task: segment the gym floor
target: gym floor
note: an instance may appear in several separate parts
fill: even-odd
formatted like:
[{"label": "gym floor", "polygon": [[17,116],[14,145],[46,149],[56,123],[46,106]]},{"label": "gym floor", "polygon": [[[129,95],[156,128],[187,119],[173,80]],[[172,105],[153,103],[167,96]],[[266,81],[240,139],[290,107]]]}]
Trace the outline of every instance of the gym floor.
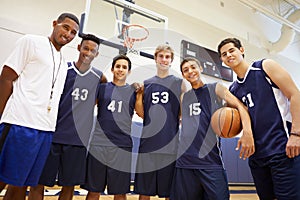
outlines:
[{"label": "gym floor", "polygon": [[[231,186],[229,187],[230,191],[230,200],[257,200],[259,199],[255,191],[255,187],[253,186]],[[46,200],[57,200],[58,198],[57,192],[58,193],[60,189],[60,187],[56,186],[57,187],[49,188],[46,187],[47,192],[44,198]],[[76,187],[75,192],[75,196],[74,194],[73,200],[85,200],[86,196],[85,197],[86,191],[79,189],[81,188]],[[138,195],[134,194],[128,194],[127,196],[127,200],[138,200]],[[113,200],[113,195],[101,195],[100,199],[103,200]],[[165,198],[151,197],[151,200],[162,200]],[[0,195],[0,199],[3,199],[3,196],[5,192],[4,190]]]}]

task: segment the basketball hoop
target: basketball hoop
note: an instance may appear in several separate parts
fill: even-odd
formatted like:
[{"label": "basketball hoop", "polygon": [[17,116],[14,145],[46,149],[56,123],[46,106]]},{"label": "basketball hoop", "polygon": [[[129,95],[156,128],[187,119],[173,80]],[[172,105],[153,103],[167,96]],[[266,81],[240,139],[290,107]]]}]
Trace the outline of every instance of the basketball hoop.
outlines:
[{"label": "basketball hoop", "polygon": [[128,25],[123,28],[122,33],[124,40],[124,48],[125,46],[128,50],[128,52],[137,52],[137,50],[134,50],[133,47],[135,42],[141,42],[147,38],[149,34],[149,33],[148,29],[141,25],[135,24],[130,24],[132,25]]}]

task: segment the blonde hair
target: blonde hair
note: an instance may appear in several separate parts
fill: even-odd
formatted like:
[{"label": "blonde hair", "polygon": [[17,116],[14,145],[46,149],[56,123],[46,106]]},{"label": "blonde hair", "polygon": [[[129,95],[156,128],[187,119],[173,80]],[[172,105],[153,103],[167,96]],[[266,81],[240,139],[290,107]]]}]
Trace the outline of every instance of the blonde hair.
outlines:
[{"label": "blonde hair", "polygon": [[157,47],[154,54],[154,58],[156,61],[157,55],[158,53],[162,51],[170,51],[171,53],[171,59],[173,62],[174,56],[174,51],[171,46],[170,46],[167,44],[163,44],[158,46]]}]

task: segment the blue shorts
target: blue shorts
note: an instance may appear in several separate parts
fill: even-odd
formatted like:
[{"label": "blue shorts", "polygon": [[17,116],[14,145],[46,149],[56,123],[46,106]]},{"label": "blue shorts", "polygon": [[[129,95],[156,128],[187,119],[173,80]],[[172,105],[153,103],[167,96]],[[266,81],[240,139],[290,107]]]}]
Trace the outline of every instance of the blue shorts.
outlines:
[{"label": "blue shorts", "polygon": [[91,192],[102,192],[102,194],[107,186],[107,193],[111,195],[121,194],[125,194],[130,192],[131,177],[131,158],[124,156],[124,150],[128,152],[131,156],[131,147],[126,149],[122,149],[117,147],[112,147],[92,146],[88,155],[87,162],[87,172],[86,183],[80,187]]},{"label": "blue shorts", "polygon": [[48,154],[51,146],[53,132],[42,131],[30,128],[2,123],[0,126],[0,133],[1,137],[7,133],[5,140],[3,143],[2,149],[0,157],[0,180],[8,184],[16,186],[33,186],[37,185],[41,173]]},{"label": "blue shorts", "polygon": [[39,184],[48,186],[53,187],[56,183],[56,177],[58,181],[57,184],[60,186],[71,186],[80,185],[85,183],[86,165],[86,157],[87,151],[85,147],[83,146],[68,145],[62,144],[52,143],[50,152],[49,154],[39,181]]},{"label": "blue shorts", "polygon": [[[142,172],[141,168],[147,168],[144,166],[150,166],[154,170],[148,172],[140,173],[136,173],[135,175],[134,188],[134,192],[138,194],[149,196],[154,196],[158,195],[161,198],[166,198],[170,197],[171,186],[172,184],[173,176],[175,169],[175,159],[174,155],[164,154],[154,154],[148,153],[148,158],[145,158],[142,160],[139,158],[137,166],[137,171]],[[171,163],[163,167],[157,164],[163,160],[167,163]]]},{"label": "blue shorts", "polygon": [[170,200],[196,200],[200,199],[207,200],[211,199],[216,200],[224,200],[229,199],[229,191],[227,177],[224,169],[188,169],[176,168],[173,180]]},{"label": "blue shorts", "polygon": [[263,200],[276,199],[281,200],[296,199],[300,199],[300,191],[299,187],[300,173],[300,156],[290,159],[284,154],[278,154],[266,158],[256,159],[249,159],[249,164],[254,181],[259,198]]}]

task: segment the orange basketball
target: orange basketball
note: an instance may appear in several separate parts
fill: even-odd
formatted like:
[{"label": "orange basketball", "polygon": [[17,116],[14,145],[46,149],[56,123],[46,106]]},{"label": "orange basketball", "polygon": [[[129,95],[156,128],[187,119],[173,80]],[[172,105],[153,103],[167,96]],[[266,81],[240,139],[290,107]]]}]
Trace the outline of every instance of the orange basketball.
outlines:
[{"label": "orange basketball", "polygon": [[225,138],[231,138],[237,135],[241,132],[242,128],[241,120],[240,117],[239,112],[237,109],[229,107],[222,107],[214,112],[211,119],[211,125],[215,133],[219,136]]}]

